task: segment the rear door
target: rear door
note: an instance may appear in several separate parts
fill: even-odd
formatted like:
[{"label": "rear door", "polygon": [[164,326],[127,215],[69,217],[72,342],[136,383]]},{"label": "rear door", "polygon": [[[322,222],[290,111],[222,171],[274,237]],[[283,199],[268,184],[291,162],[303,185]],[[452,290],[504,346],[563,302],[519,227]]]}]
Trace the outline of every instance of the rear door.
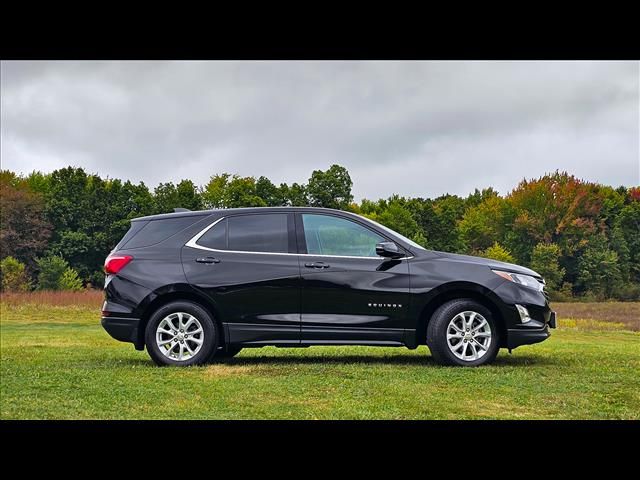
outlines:
[{"label": "rear door", "polygon": [[409,267],[406,259],[396,260],[385,259],[376,255],[375,244],[388,239],[362,223],[338,215],[307,213],[296,213],[298,242],[301,246],[302,306],[302,343],[335,343],[402,344],[407,319],[409,292]]},{"label": "rear door", "polygon": [[266,343],[299,344],[300,322],[300,269],[296,247],[295,229],[293,213],[259,213],[235,215],[218,219],[188,242],[182,250],[182,260],[186,276],[190,283],[208,295],[216,306],[232,343]]}]

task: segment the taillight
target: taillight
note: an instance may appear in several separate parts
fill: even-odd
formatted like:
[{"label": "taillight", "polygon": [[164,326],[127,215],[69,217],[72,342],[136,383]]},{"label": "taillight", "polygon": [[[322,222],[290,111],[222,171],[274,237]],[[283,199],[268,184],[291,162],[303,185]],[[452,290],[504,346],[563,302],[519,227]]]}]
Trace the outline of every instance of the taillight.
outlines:
[{"label": "taillight", "polygon": [[104,269],[105,273],[110,274],[116,274],[130,262],[134,258],[129,255],[110,255],[105,259]]}]

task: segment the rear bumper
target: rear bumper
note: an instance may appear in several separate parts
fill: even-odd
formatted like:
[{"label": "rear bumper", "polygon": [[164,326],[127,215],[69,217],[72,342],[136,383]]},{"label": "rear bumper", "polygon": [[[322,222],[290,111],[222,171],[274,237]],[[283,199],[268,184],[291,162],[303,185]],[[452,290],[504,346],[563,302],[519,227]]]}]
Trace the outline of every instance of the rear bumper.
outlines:
[{"label": "rear bumper", "polygon": [[141,320],[137,318],[131,318],[110,316],[108,317],[102,317],[101,322],[102,325],[109,335],[115,339],[120,341],[134,343],[138,349],[138,328]]}]

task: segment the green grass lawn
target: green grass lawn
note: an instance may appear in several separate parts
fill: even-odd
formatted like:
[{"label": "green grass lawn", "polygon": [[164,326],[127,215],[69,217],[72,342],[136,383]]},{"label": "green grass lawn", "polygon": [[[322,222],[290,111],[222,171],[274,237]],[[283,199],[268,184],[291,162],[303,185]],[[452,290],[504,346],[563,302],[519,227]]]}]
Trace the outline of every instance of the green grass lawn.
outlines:
[{"label": "green grass lawn", "polygon": [[99,324],[99,312],[93,308],[1,304],[1,414],[2,419],[434,419],[640,419],[640,333],[624,330],[624,325],[594,321],[565,321],[545,343],[518,348],[511,356],[503,350],[494,365],[473,369],[435,366],[425,346],[412,351],[402,348],[352,347],[314,347],[306,349],[279,349],[271,347],[244,350],[234,359],[221,364],[187,368],[156,368],[145,352],[135,351],[132,346],[112,340]]}]

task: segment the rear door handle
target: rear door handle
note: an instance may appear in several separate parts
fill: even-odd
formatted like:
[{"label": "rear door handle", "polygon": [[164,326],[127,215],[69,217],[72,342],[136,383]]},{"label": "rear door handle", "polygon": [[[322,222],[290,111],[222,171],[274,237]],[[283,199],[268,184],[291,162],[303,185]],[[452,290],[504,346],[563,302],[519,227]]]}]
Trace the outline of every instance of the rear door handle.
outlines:
[{"label": "rear door handle", "polygon": [[220,263],[220,260],[216,258],[212,257],[203,257],[201,258],[197,258],[195,261],[198,263],[211,264]]},{"label": "rear door handle", "polygon": [[305,263],[305,267],[308,268],[313,268],[320,269],[329,268],[330,266],[329,264],[322,262],[308,262],[310,263]]}]

